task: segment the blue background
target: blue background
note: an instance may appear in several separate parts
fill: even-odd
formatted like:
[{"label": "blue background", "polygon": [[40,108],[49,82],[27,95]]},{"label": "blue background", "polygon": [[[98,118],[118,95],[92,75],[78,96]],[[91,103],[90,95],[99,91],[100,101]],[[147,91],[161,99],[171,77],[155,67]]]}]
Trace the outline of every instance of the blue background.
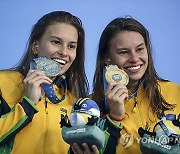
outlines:
[{"label": "blue background", "polygon": [[140,21],[149,31],[153,48],[153,56],[156,69],[159,75],[164,78],[175,82],[180,83],[180,37],[180,0],[108,0],[38,0],[32,0],[28,1],[18,0],[0,0],[0,69],[9,68],[15,65],[23,55],[28,38],[30,34],[32,26],[36,23],[38,19],[47,13],[56,10],[65,10],[77,16],[82,20],[86,35],[86,57],[85,62],[86,72],[91,86],[95,67],[98,43],[100,35],[107,24],[115,17],[122,17],[129,15]]}]

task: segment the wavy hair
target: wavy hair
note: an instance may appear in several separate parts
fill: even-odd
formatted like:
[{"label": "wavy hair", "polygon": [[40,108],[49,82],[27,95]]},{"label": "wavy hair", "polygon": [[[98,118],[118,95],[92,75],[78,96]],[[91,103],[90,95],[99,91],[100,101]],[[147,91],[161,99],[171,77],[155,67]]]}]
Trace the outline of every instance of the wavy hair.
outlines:
[{"label": "wavy hair", "polygon": [[88,95],[89,90],[89,86],[87,78],[85,72],[84,62],[85,56],[85,46],[84,48],[85,40],[85,34],[84,29],[83,29],[81,20],[77,17],[68,12],[62,11],[55,11],[47,14],[40,18],[37,22],[33,27],[26,46],[26,50],[20,61],[18,63],[12,70],[16,70],[20,72],[23,76],[26,76],[29,69],[31,60],[37,56],[33,53],[32,48],[33,42],[37,40],[41,39],[45,32],[48,27],[57,23],[64,23],[69,24],[76,28],[78,35],[77,50],[77,54],[75,59],[73,63],[66,73],[67,86],[69,90],[73,92],[76,96],[80,97],[84,97]]},{"label": "wavy hair", "polygon": [[93,81],[93,93],[92,98],[97,102],[98,102],[101,109],[104,113],[106,113],[104,104],[104,100],[105,96],[104,96],[103,75],[103,69],[106,64],[105,65],[105,60],[108,55],[108,53],[110,46],[110,41],[119,33],[123,31],[134,31],[139,33],[143,36],[147,50],[148,54],[148,66],[143,77],[144,78],[146,83],[145,90],[146,93],[149,100],[152,111],[159,116],[166,110],[171,109],[172,109],[176,106],[168,103],[163,97],[160,92],[159,86],[158,84],[158,80],[163,81],[167,81],[158,76],[153,63],[151,44],[148,30],[139,22],[133,18],[128,16],[129,17],[121,18],[116,18],[109,23],[105,28],[101,35],[99,42],[98,51],[96,62],[96,68]]}]

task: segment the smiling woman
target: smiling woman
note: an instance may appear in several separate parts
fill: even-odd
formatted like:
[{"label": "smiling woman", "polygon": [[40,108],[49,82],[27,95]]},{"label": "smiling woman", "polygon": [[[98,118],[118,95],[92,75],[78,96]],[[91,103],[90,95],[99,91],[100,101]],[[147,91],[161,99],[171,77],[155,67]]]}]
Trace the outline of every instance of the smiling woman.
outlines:
[{"label": "smiling woman", "polygon": [[[84,66],[84,30],[80,19],[68,12],[60,11],[55,11],[47,14],[40,18],[34,26],[31,33],[26,51],[22,59],[16,67],[9,70],[1,70],[0,73],[0,139],[0,154],[17,153],[24,153],[28,154],[36,153],[40,154],[49,153],[68,153],[69,145],[64,142],[62,138],[59,122],[60,120],[60,108],[65,107],[69,115],[73,104],[77,98],[87,96],[88,92],[88,84],[85,73]],[[52,67],[56,68],[55,74],[52,73]]]},{"label": "smiling woman", "polygon": [[129,86],[129,90],[133,92],[134,90],[135,89],[131,89],[135,83],[134,82],[134,81],[138,81],[144,74],[147,68],[148,64],[148,55],[146,45],[143,37],[140,33],[132,31],[121,31],[123,32],[117,34],[110,42],[111,45],[109,51],[109,56],[107,60],[112,64],[116,64],[119,68],[122,68],[128,75],[130,79],[130,81],[128,85]]},{"label": "smiling woman", "polygon": [[49,26],[45,33],[44,34],[39,40],[35,40],[32,45],[33,54],[38,56],[39,57],[47,57],[48,59],[52,59],[58,62],[59,62],[60,66],[61,66],[61,70],[59,74],[60,75],[64,74],[70,67],[75,59],[76,57],[77,44],[78,36],[76,28],[71,25],[64,23],[57,23],[57,24]]},{"label": "smiling woman", "polygon": [[[148,31],[140,22],[133,18],[128,17],[126,18],[116,18],[109,23],[105,28],[100,38],[97,58],[96,71],[94,77],[94,87],[92,97],[99,105],[102,113],[114,121],[117,126],[121,125],[123,126],[121,130],[114,135],[120,136],[111,148],[114,153],[120,154],[135,153],[141,153],[140,145],[138,141],[146,132],[149,135],[156,134],[154,127],[157,122],[158,121],[165,117],[171,117],[175,121],[172,125],[179,130],[180,122],[178,123],[180,116],[180,94],[179,96],[180,89],[180,85],[163,79],[157,75],[152,57],[151,44]],[[107,68],[111,67],[113,64],[114,70],[109,75],[113,79],[114,76],[121,75],[116,73],[117,67],[120,73],[121,68],[126,74],[125,79],[129,77],[129,81],[126,85],[119,81],[123,80],[123,75],[116,80],[106,81]],[[151,148],[147,145],[145,148],[142,152],[149,153],[153,153],[153,147],[155,146],[154,153],[164,153],[159,151],[158,150],[158,146],[153,145]],[[164,132],[166,132],[167,137],[169,136],[166,126],[162,124],[161,126],[164,127]],[[138,134],[138,130],[143,130],[144,127],[144,132]]]}]

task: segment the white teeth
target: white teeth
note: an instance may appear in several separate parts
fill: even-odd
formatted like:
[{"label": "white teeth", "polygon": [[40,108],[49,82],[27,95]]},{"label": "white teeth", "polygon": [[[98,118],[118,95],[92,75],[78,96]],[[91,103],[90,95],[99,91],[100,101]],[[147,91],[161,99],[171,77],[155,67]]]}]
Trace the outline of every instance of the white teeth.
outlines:
[{"label": "white teeth", "polygon": [[128,69],[133,70],[139,69],[140,67],[140,65],[132,67],[128,67]]},{"label": "white teeth", "polygon": [[52,59],[55,61],[59,63],[64,64],[66,63],[66,61],[59,59]]}]

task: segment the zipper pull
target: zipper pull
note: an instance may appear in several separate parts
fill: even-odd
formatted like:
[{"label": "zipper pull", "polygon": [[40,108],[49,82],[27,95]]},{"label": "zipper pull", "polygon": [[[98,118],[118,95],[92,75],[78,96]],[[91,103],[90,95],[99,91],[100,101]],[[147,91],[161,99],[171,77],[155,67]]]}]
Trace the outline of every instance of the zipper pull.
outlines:
[{"label": "zipper pull", "polygon": [[135,103],[134,104],[134,108],[133,106],[132,112],[135,113],[137,109],[137,97],[135,95],[134,99]]},{"label": "zipper pull", "polygon": [[47,101],[45,101],[45,110],[46,114],[48,114]]}]

